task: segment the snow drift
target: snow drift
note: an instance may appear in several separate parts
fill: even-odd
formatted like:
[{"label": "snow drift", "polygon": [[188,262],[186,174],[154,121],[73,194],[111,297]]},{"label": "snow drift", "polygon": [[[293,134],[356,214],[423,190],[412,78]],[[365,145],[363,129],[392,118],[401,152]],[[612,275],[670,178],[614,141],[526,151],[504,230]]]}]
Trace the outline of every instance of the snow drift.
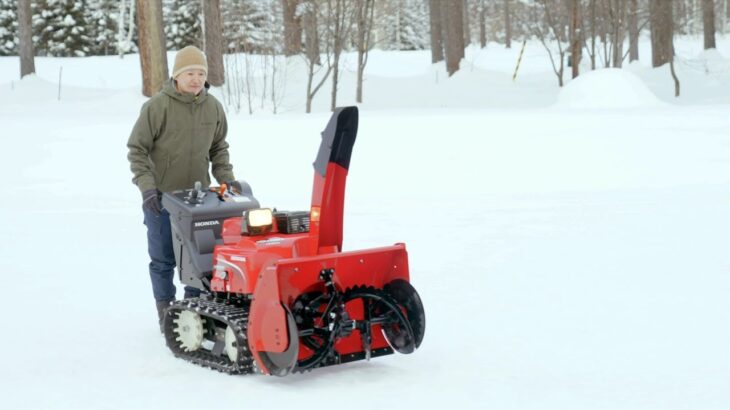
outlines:
[{"label": "snow drift", "polygon": [[648,88],[640,78],[634,74],[625,70],[613,68],[592,71],[582,74],[567,84],[559,93],[556,107],[579,109],[619,109],[645,107],[659,107],[664,105]]}]

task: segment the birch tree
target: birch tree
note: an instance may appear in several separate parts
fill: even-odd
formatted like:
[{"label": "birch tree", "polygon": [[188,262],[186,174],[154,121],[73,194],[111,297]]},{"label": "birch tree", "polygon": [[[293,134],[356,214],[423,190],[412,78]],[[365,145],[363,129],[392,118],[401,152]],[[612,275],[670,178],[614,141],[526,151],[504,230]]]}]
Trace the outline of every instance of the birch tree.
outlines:
[{"label": "birch tree", "polygon": [[[119,5],[118,21],[117,50],[120,58],[122,58],[126,52],[130,51],[132,42],[132,38],[134,30],[135,0],[120,0]],[[125,13],[129,14],[125,21]]]}]

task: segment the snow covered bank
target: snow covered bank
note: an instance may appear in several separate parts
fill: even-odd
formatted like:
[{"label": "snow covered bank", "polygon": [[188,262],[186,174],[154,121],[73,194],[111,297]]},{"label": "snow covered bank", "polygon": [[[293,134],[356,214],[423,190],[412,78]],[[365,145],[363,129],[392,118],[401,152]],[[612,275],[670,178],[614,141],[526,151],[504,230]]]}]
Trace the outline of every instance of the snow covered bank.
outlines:
[{"label": "snow covered bank", "polygon": [[578,109],[630,109],[640,107],[651,107],[656,108],[664,105],[658,99],[637,76],[628,71],[614,68],[608,68],[589,72],[581,75],[569,83],[559,93],[556,107]]},{"label": "snow covered bank", "polygon": [[[369,58],[365,73],[363,108],[374,110],[406,109],[413,110],[452,108],[491,108],[504,109],[547,107],[555,103],[561,90],[553,73],[546,51],[537,41],[529,41],[516,80],[512,80],[520,48],[505,49],[496,43],[490,43],[487,48],[469,47],[459,72],[449,79],[443,63],[430,65],[430,51],[385,52],[375,49]],[[650,50],[647,38],[640,42],[641,61],[625,65],[622,73],[634,73],[661,101],[681,105],[730,103],[730,62],[722,56],[730,54],[730,39],[719,36],[717,51],[701,53],[701,42],[694,38],[678,38],[676,42],[678,53],[676,68],[682,87],[682,97],[674,98],[674,85],[667,67],[650,69]],[[117,56],[78,58],[36,58],[37,76],[49,84],[43,99],[56,100],[60,72],[62,85],[61,100],[72,102],[89,95],[84,89],[102,90],[105,95],[125,94],[139,95],[141,87],[138,55],[129,55],[121,59]],[[274,105],[271,101],[271,73],[264,74],[264,62],[269,71],[275,62],[278,71],[275,85],[277,113],[303,113],[305,108],[306,72],[303,59],[299,57],[263,61],[261,56],[229,56],[228,75],[240,79],[246,76],[245,67],[249,66],[252,80],[251,109],[254,113],[273,113]],[[343,68],[338,96],[338,106],[355,104],[357,54],[345,53],[342,59]],[[11,99],[25,99],[18,83],[18,60],[14,57],[0,57],[0,93]],[[627,99],[639,98],[646,103],[646,92],[639,96],[605,86],[594,91],[594,95],[607,101],[620,97],[625,104]],[[313,101],[313,111],[326,113],[329,109],[331,86],[328,80]],[[247,94],[241,96],[240,104],[229,103],[229,112],[248,113],[249,100]],[[226,86],[213,92],[224,100],[229,100],[230,90]],[[567,85],[571,83],[570,74],[567,70],[563,77]],[[592,73],[586,66],[578,80]],[[168,60],[173,61],[175,52],[169,52]],[[601,96],[610,92],[613,97]]]}]

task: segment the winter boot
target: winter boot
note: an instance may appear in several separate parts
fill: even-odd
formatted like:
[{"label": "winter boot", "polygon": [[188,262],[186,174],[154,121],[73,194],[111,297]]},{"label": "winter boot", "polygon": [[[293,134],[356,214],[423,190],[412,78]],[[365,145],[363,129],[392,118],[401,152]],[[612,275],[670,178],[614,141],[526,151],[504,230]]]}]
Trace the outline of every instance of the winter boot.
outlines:
[{"label": "winter boot", "polygon": [[187,299],[199,297],[201,292],[199,289],[186,286],[185,289],[184,295],[184,299]]},{"label": "winter boot", "polygon": [[160,329],[161,333],[164,333],[163,321],[166,310],[170,305],[172,301],[173,300],[170,300],[166,301],[158,301],[157,300],[156,305],[158,316],[158,322]]}]

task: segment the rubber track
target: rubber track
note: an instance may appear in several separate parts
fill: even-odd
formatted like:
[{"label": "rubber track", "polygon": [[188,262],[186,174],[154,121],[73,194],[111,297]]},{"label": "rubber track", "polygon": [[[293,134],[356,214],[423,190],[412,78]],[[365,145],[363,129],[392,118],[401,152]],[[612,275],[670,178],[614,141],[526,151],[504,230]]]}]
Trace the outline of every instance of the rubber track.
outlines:
[{"label": "rubber track", "polygon": [[[166,312],[164,323],[164,332],[167,345],[175,356],[197,365],[209,368],[233,375],[238,374],[249,374],[258,372],[248,347],[246,332],[248,320],[249,306],[235,305],[225,300],[215,299],[208,296],[197,298],[186,299],[173,302]],[[180,343],[175,339],[179,336],[172,330],[175,326],[174,321],[184,309],[200,314],[204,318],[211,318],[232,327],[236,334],[238,349],[238,357],[235,363],[230,360],[226,354],[216,356],[212,352],[202,348],[192,352],[186,352],[180,347]]]}]

